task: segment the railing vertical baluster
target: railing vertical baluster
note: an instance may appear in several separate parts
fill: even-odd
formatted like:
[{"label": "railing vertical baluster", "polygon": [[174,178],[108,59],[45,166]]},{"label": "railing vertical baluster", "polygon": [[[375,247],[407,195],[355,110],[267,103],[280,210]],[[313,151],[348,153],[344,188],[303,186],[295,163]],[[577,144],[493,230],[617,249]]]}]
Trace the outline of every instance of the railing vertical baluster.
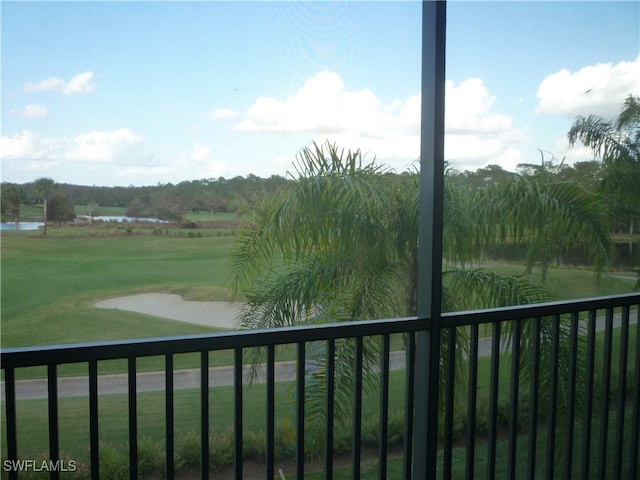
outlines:
[{"label": "railing vertical baluster", "polygon": [[616,408],[616,427],[614,470],[613,478],[622,478],[622,469],[624,442],[624,427],[626,392],[627,360],[629,344],[629,317],[630,311],[628,306],[623,306],[621,314],[619,367],[618,384]]},{"label": "railing vertical baluster", "polygon": [[236,347],[234,353],[234,403],[235,407],[234,414],[234,475],[236,480],[242,480],[243,474],[243,351],[241,347]]},{"label": "railing vertical baluster", "polygon": [[331,339],[327,341],[327,353],[326,382],[327,386],[326,399],[326,434],[325,473],[326,480],[333,480],[333,445],[334,423],[334,399],[335,377],[335,340]]},{"label": "railing vertical baluster", "polygon": [[297,444],[296,445],[296,461],[297,479],[304,479],[305,453],[305,418],[304,414],[305,410],[305,396],[306,354],[304,341],[297,344],[297,367],[296,390],[296,426],[297,430],[296,435]]},{"label": "railing vertical baluster", "polygon": [[571,315],[571,323],[569,353],[569,360],[567,382],[568,391],[564,397],[569,399],[567,407],[567,414],[565,438],[565,450],[564,478],[572,478],[573,466],[574,437],[575,421],[575,412],[576,402],[572,400],[576,398],[577,366],[577,358],[579,327],[579,313],[574,311]]},{"label": "railing vertical baluster", "polygon": [[536,459],[536,451],[538,415],[539,382],[540,372],[540,333],[541,321],[540,317],[536,317],[531,320],[532,326],[531,337],[532,335],[533,353],[532,360],[530,365],[531,371],[530,399],[529,418],[527,456],[527,478],[535,479]]},{"label": "railing vertical baluster", "polygon": [[553,480],[554,474],[556,439],[557,406],[558,386],[559,341],[560,327],[560,316],[556,314],[551,317],[551,334],[552,340],[550,354],[550,381],[548,402],[547,437],[547,447],[546,456],[545,477],[549,480]]},{"label": "railing vertical baluster", "polygon": [[589,474],[592,423],[593,407],[594,383],[594,378],[596,331],[596,310],[590,310],[589,314],[587,330],[587,359],[585,377],[586,375],[585,407],[581,466],[581,478],[588,478]]},{"label": "railing vertical baluster", "polygon": [[522,320],[515,320],[513,323],[512,348],[510,390],[509,422],[508,431],[507,478],[512,479],[516,479],[516,459],[517,441],[518,419],[519,385],[521,340]]},{"label": "railing vertical baluster", "polygon": [[497,432],[498,397],[499,389],[499,372],[500,354],[501,326],[500,322],[493,322],[492,332],[490,378],[488,438],[487,480],[493,480],[496,476],[496,454]]},{"label": "railing vertical baluster", "polygon": [[385,480],[387,476],[387,448],[388,426],[389,392],[390,345],[390,338],[389,334],[384,334],[381,340],[381,364],[380,387],[379,435],[378,458],[378,480]]},{"label": "railing vertical baluster", "polygon": [[129,449],[130,471],[130,476],[131,480],[137,480],[138,474],[138,460],[137,437],[137,385],[136,378],[137,374],[136,369],[136,357],[128,357],[128,387],[129,409]]},{"label": "railing vertical baluster", "polygon": [[270,479],[274,478],[275,466],[274,454],[275,448],[275,376],[274,368],[275,364],[275,349],[273,345],[268,345],[267,350],[266,381],[267,407],[267,425],[266,440],[267,444],[266,449],[266,478]]},{"label": "railing vertical baluster", "polygon": [[200,454],[201,460],[201,479],[205,480],[209,478],[209,351],[200,351],[200,391],[201,397],[200,401],[201,405],[201,450]]},{"label": "railing vertical baluster", "polygon": [[359,335],[355,340],[354,378],[353,405],[353,419],[352,474],[354,479],[359,479],[361,470],[361,437],[362,397],[363,377],[362,373],[363,361],[363,338]]},{"label": "railing vertical baluster", "polygon": [[416,376],[415,361],[415,348],[416,344],[415,337],[415,333],[412,332],[406,335],[406,354],[405,358],[406,364],[405,389],[405,425],[403,475],[403,480],[408,480],[412,478],[413,445],[414,421],[414,381]]},{"label": "railing vertical baluster", "polygon": [[[17,461],[17,427],[15,377],[15,368],[5,368],[5,408],[6,422],[7,450],[8,460],[13,461]],[[10,480],[17,479],[17,469],[12,469],[7,473]]]},{"label": "railing vertical baluster", "polygon": [[640,424],[640,303],[636,307],[636,339],[635,346],[636,348],[634,369],[635,373],[634,378],[634,385],[632,403],[633,408],[632,415],[629,455],[629,472],[631,476],[638,471],[639,444]]},{"label": "railing vertical baluster", "polygon": [[165,357],[165,440],[166,446],[165,450],[166,478],[174,478],[174,470],[174,368],[173,355],[168,353]]},{"label": "railing vertical baluster", "polygon": [[[59,436],[58,413],[58,403],[57,368],[56,364],[50,364],[47,366],[48,378],[48,406],[49,428],[49,457],[52,462],[55,462],[59,460]],[[56,469],[52,469],[50,478],[53,480],[59,478],[59,471]]]},{"label": "railing vertical baluster", "polygon": [[604,345],[602,390],[601,399],[602,397],[600,416],[600,439],[598,469],[598,477],[604,480],[606,473],[606,463],[608,455],[607,449],[608,443],[609,403],[609,396],[611,380],[612,352],[613,308],[607,308],[605,319],[605,334]]},{"label": "railing vertical baluster", "polygon": [[455,385],[455,360],[456,358],[455,351],[457,331],[455,326],[442,331],[447,331],[447,357],[446,366],[444,406],[445,408],[444,440],[443,465],[443,478],[447,479],[451,478],[452,472],[453,436],[454,399]]},{"label": "railing vertical baluster", "polygon": [[469,378],[468,391],[467,428],[466,463],[466,479],[474,479],[475,463],[475,448],[476,426],[477,379],[478,371],[478,346],[479,328],[477,323],[471,326],[470,350],[469,355]]},{"label": "railing vertical baluster", "polygon": [[99,432],[98,409],[98,389],[97,360],[90,360],[88,369],[89,377],[89,413],[90,447],[90,457],[91,479],[100,479],[99,466]]}]

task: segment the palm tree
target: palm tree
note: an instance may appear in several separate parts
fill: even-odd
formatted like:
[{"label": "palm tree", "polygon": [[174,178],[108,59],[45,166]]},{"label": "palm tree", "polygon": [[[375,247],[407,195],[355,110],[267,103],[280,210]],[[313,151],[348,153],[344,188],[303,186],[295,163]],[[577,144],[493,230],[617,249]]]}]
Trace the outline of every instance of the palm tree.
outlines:
[{"label": "palm tree", "polygon": [[521,245],[525,252],[526,273],[530,275],[535,264],[540,266],[544,283],[550,265],[555,262],[561,263],[562,254],[572,248],[581,248],[591,260],[599,274],[607,263],[612,246],[608,227],[606,207],[600,196],[595,192],[588,191],[576,182],[559,180],[556,175],[544,169],[532,176],[521,176],[508,183],[494,185],[476,192],[473,204],[472,217],[475,223],[482,226],[478,231],[477,245],[484,247],[509,244]]},{"label": "palm tree", "polygon": [[[626,220],[630,237],[629,249],[632,249],[634,225],[640,218],[640,197],[637,192],[640,181],[640,96],[629,95],[624,101],[621,111],[615,120],[607,121],[595,115],[577,116],[568,134],[569,141],[572,146],[579,141],[593,152],[596,158],[601,160],[605,169],[605,174],[601,184],[601,189],[611,203],[612,216]],[[640,275],[638,284],[640,288]]]},{"label": "palm tree", "polygon": [[[418,174],[392,175],[374,160],[366,162],[360,150],[344,152],[333,144],[327,143],[303,149],[297,157],[296,174],[290,187],[280,195],[270,198],[255,211],[252,221],[239,238],[232,252],[234,291],[244,295],[246,303],[241,315],[243,328],[256,329],[415,315],[418,226]],[[492,198],[486,193],[475,197],[462,185],[451,181],[448,175],[445,199],[444,248],[443,309],[450,311],[541,302],[555,297],[526,275],[510,276],[471,267],[471,261],[480,258],[484,248],[497,242],[533,240],[539,244],[530,256],[530,263],[561,235],[566,236],[566,227],[578,229],[576,236],[590,246],[603,241],[596,226],[579,230],[583,218],[577,215],[580,205],[561,195],[565,189],[522,184],[513,190],[490,190],[501,198]],[[307,406],[315,420],[323,415],[325,383],[324,371],[324,349],[312,350],[317,367],[310,375]],[[524,210],[511,204],[518,198],[528,201],[527,208],[537,208],[536,219],[541,223],[546,213],[558,217],[548,231],[536,234],[539,224],[522,218]],[[346,340],[336,345],[336,372],[348,372],[353,360],[353,342]],[[365,344],[365,371],[374,372],[378,362],[378,345],[372,340]],[[351,390],[351,375],[338,373],[335,380],[336,396],[349,397]],[[336,402],[336,418],[348,419],[350,402]],[[466,331],[461,329],[456,339],[464,346]],[[257,351],[253,364],[261,361],[263,352]],[[462,358],[464,351],[461,347],[456,353]],[[316,421],[314,427],[320,428],[322,422]],[[606,247],[596,253],[605,255]],[[595,213],[590,220],[598,222]]]}]

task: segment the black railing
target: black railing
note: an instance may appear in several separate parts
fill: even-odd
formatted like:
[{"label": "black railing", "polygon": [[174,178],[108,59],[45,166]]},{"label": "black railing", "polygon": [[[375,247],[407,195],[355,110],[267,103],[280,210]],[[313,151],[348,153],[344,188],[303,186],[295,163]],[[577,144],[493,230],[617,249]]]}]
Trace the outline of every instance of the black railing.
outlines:
[{"label": "black railing", "polygon": [[[432,392],[440,401],[441,416],[439,457],[426,460],[438,463],[439,478],[573,478],[640,478],[638,447],[640,416],[640,330],[637,326],[640,293],[620,296],[442,315],[440,337],[443,343],[439,392]],[[163,355],[165,444],[164,476],[175,477],[175,426],[176,354],[199,353],[197,384],[200,394],[200,478],[210,478],[210,394],[219,385],[209,365],[211,351],[229,350],[233,351],[232,380],[235,410],[228,423],[233,425],[233,478],[246,478],[243,459],[245,352],[258,346],[266,352],[262,373],[266,387],[264,469],[259,478],[277,478],[276,425],[276,389],[279,345],[295,345],[295,355],[290,360],[294,390],[295,445],[291,449],[297,478],[303,478],[309,458],[308,391],[313,375],[323,372],[326,379],[322,424],[324,478],[333,478],[336,436],[349,423],[352,478],[360,478],[363,455],[363,403],[372,372],[377,384],[377,478],[387,478],[390,462],[397,462],[404,478],[411,478],[411,464],[414,436],[424,434],[413,427],[413,413],[424,402],[413,398],[414,377],[428,375],[415,361],[414,333],[431,329],[428,319],[408,318],[279,329],[86,344],[4,349],[1,354],[4,383],[6,446],[3,452],[3,474],[16,479],[25,456],[17,449],[22,424],[17,421],[17,409],[24,408],[26,383],[15,378],[22,367],[47,366],[48,426],[49,459],[54,463],[60,459],[59,398],[64,397],[67,379],[59,378],[58,365],[82,362],[88,365],[85,393],[88,397],[90,478],[100,478],[99,404],[105,393],[98,389],[104,378],[97,373],[100,361],[127,359],[126,388],[128,397],[129,477],[138,478],[138,439],[141,434],[138,421],[138,358]],[[350,418],[336,418],[336,394],[346,373],[336,371],[336,346],[346,341],[352,342],[348,383],[352,405]],[[403,453],[390,452],[388,434],[390,410],[404,410]],[[390,404],[389,378],[392,369],[404,371],[403,405]],[[375,366],[371,368],[371,338],[379,337]],[[402,335],[405,342],[392,341],[395,335]],[[50,478],[58,478],[60,472],[53,468]],[[320,368],[318,358],[327,359]]]}]

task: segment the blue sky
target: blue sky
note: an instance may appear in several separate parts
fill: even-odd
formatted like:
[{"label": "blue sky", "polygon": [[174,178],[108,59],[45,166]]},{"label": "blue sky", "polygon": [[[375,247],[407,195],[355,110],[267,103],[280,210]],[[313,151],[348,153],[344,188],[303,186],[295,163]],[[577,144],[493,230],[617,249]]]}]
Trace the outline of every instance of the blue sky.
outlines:
[{"label": "blue sky", "polygon": [[[419,156],[420,59],[420,3],[416,1],[306,2],[80,2],[1,2],[1,152],[3,181],[27,182],[46,175],[58,182],[91,185],[147,185],[222,176],[287,174],[300,148],[326,138],[346,148],[359,148],[398,171],[406,170]],[[474,170],[491,163],[513,170],[518,163],[540,162],[540,149],[571,162],[591,158],[582,148],[568,148],[565,136],[575,116],[593,113],[611,119],[628,94],[640,95],[640,2],[453,1],[448,5],[446,157],[462,169]]]}]

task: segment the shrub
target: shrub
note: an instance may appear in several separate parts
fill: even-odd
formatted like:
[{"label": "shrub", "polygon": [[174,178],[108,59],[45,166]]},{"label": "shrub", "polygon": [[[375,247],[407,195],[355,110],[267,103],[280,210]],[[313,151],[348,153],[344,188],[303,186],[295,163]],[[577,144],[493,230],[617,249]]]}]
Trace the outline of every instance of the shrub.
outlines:
[{"label": "shrub", "polygon": [[138,441],[138,471],[139,475],[143,476],[156,473],[164,474],[164,465],[165,459],[164,446],[155,442],[149,437],[145,436]]},{"label": "shrub", "polygon": [[209,465],[212,471],[218,470],[232,464],[234,459],[234,432],[232,427],[217,434],[210,435],[209,440]]},{"label": "shrub", "polygon": [[200,465],[200,436],[192,432],[183,434],[177,437],[175,441],[175,452],[176,456],[175,467],[177,471],[198,468]]},{"label": "shrub", "polygon": [[100,460],[99,465],[101,477],[110,479],[111,480],[125,480],[129,478],[129,458],[128,451],[124,451],[124,448],[115,446],[108,443],[102,443],[100,447]]},{"label": "shrub", "polygon": [[246,430],[243,433],[243,459],[257,459],[262,460],[266,454],[266,433],[262,430],[257,432]]}]

